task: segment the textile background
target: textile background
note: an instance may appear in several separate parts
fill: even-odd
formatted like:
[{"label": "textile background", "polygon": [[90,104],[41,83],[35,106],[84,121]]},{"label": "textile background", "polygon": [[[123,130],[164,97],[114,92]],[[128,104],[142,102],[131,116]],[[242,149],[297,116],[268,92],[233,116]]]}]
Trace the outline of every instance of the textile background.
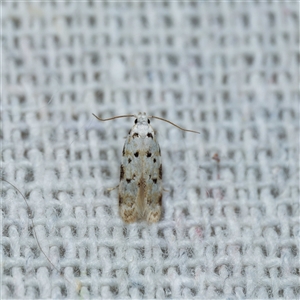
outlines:
[{"label": "textile background", "polygon": [[[1,181],[2,237],[2,299],[22,298],[122,298],[145,299],[160,298],[299,298],[299,59],[299,1],[293,1],[72,1],[2,1],[1,172]],[[200,134],[186,133],[160,120],[151,120],[161,148],[163,167],[163,215],[161,221],[152,225],[143,222],[125,225],[118,215],[118,190],[107,191],[118,185],[121,155],[126,136],[134,121],[128,118],[102,122],[95,119],[92,113],[104,118],[125,114],[136,114],[140,111],[167,119],[187,129],[198,130]],[[18,191],[5,181],[14,184]]]}]

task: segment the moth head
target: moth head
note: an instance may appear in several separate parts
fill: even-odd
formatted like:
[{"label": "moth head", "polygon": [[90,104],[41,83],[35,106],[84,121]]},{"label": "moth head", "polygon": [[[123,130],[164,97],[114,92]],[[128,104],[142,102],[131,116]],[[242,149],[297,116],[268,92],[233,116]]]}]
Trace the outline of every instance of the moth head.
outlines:
[{"label": "moth head", "polygon": [[[137,124],[138,123],[138,119],[136,118],[134,123]],[[150,124],[150,119],[147,120],[148,124]]]},{"label": "moth head", "polygon": [[139,112],[135,120],[135,124],[150,124],[150,121],[146,113],[144,111],[143,113]]},{"label": "moth head", "polygon": [[150,125],[150,121],[146,113],[145,112],[143,113],[140,112],[136,117],[134,124],[130,132],[130,135],[134,138],[150,138],[154,136],[154,131],[152,127]]}]

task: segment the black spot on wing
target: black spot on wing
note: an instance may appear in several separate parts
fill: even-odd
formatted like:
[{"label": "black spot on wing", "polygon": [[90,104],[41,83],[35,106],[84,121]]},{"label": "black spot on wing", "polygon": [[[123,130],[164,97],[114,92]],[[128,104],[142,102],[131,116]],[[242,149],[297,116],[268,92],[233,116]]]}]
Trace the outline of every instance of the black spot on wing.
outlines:
[{"label": "black spot on wing", "polygon": [[152,180],[156,185],[157,181],[157,178],[153,178]]},{"label": "black spot on wing", "polygon": [[124,157],[125,153],[125,145],[123,147],[122,154]]},{"label": "black spot on wing", "polygon": [[146,183],[144,179],[142,177],[141,180],[137,183],[139,188],[145,188],[146,187]]},{"label": "black spot on wing", "polygon": [[161,207],[162,203],[162,194],[160,194],[158,199],[158,203]]},{"label": "black spot on wing", "polygon": [[134,138],[138,138],[139,136],[139,134],[138,133],[134,133],[132,137]]},{"label": "black spot on wing", "polygon": [[135,157],[138,157],[139,156],[139,152],[137,150],[134,154]]},{"label": "black spot on wing", "polygon": [[119,194],[119,204],[120,206],[123,202],[123,199]]},{"label": "black spot on wing", "polygon": [[120,179],[121,181],[124,177],[124,167],[122,164],[120,167]]},{"label": "black spot on wing", "polygon": [[162,163],[159,168],[159,179],[162,179]]},{"label": "black spot on wing", "polygon": [[148,133],[147,136],[148,138],[152,138],[153,140],[153,135],[150,133]]},{"label": "black spot on wing", "polygon": [[152,156],[152,153],[148,151],[146,154],[146,155],[148,158]]},{"label": "black spot on wing", "polygon": [[126,179],[126,182],[129,183],[131,182],[131,179]]},{"label": "black spot on wing", "polygon": [[131,163],[132,159],[131,161],[131,158],[128,158],[128,163]]},{"label": "black spot on wing", "polygon": [[154,157],[153,162],[156,163],[156,159]]}]

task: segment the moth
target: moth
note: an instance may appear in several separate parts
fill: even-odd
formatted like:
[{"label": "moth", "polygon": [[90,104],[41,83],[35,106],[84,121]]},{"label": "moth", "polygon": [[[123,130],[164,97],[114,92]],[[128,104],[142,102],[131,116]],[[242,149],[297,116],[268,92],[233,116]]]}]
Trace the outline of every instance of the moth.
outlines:
[{"label": "moth", "polygon": [[144,113],[139,112],[138,115],[122,115],[106,119],[102,119],[93,114],[99,121],[106,121],[118,118],[131,117],[135,118],[134,124],[127,136],[122,152],[122,159],[120,169],[120,182],[118,186],[119,198],[119,214],[125,223],[130,223],[145,220],[149,223],[154,223],[160,220],[162,212],[162,194],[163,190],[162,181],[162,176],[163,172],[161,158],[161,151],[158,143],[156,139],[155,133],[150,123],[150,119],[153,118],[167,122],[182,130],[196,133],[200,133],[192,130],[186,130],[171,122],[162,118],[153,116],[148,116]]}]

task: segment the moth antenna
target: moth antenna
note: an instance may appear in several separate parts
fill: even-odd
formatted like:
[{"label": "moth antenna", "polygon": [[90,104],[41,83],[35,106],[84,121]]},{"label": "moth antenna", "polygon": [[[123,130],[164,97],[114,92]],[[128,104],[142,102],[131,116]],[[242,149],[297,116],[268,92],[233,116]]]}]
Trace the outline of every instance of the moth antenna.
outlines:
[{"label": "moth antenna", "polygon": [[134,115],[123,115],[111,117],[112,118],[102,119],[100,118],[94,114],[91,114],[99,120],[102,121],[107,121],[119,118],[132,117],[137,117]]},{"label": "moth antenna", "polygon": [[184,131],[191,132],[195,133],[200,134],[200,132],[192,130],[185,129],[177,125],[170,121],[163,118],[158,117],[154,116],[149,116],[149,118],[153,118],[158,119],[162,121],[164,121],[171,124],[172,125]]},{"label": "moth antenna", "polygon": [[[51,261],[46,254],[42,248],[37,237],[34,222],[33,222],[31,210],[27,200],[26,199],[22,192],[13,184],[2,178],[1,179],[1,180],[9,184],[18,192],[19,192],[25,201],[27,207],[30,212],[30,218],[33,231],[34,235],[35,238],[39,248],[48,261],[58,273],[62,276],[72,285],[74,284],[68,280],[61,272]],[[77,283],[76,290],[78,290],[78,285],[81,285]]]}]

